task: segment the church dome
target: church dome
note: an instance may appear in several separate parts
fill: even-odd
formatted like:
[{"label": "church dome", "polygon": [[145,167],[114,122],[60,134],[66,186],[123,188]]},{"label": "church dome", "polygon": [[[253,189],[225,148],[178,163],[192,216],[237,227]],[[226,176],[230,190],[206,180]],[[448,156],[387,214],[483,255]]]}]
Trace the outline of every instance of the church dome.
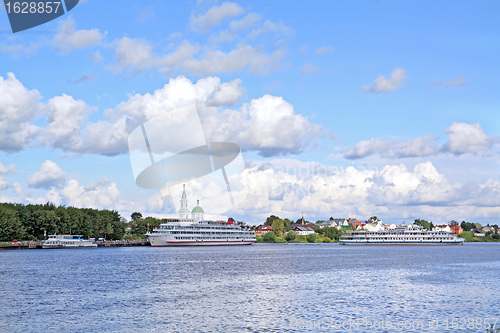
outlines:
[{"label": "church dome", "polygon": [[197,206],[193,208],[191,213],[193,214],[196,213],[204,213],[204,210],[199,206]]}]

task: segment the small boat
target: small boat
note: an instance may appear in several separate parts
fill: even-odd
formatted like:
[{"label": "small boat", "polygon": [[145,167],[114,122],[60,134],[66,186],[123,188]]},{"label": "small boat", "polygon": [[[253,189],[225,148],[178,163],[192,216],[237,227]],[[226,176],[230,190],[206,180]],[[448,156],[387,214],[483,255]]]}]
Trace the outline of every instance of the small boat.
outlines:
[{"label": "small boat", "polygon": [[87,239],[83,239],[81,235],[73,235],[61,234],[59,235],[49,235],[49,239],[45,240],[42,244],[42,249],[51,249],[72,248],[93,248],[98,247],[93,238]]}]

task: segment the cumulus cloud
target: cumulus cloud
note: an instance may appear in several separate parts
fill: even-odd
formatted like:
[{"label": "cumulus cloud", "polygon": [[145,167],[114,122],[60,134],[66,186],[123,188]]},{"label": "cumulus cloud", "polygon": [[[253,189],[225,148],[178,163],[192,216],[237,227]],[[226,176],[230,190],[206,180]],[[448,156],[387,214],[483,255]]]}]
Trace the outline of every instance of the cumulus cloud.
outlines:
[{"label": "cumulus cloud", "polygon": [[123,201],[120,197],[120,192],[116,184],[117,183],[107,181],[95,183],[95,186],[89,187],[82,186],[77,180],[71,179],[65,187],[60,192],[64,202],[68,205],[77,207],[107,209],[123,209],[124,207]]},{"label": "cumulus cloud", "polygon": [[428,135],[405,141],[399,140],[383,140],[380,138],[373,138],[359,142],[352,148],[344,150],[343,156],[348,159],[360,159],[377,154],[383,157],[390,158],[423,157],[445,152],[457,155],[482,151],[486,151],[492,148],[494,144],[500,140],[498,137],[488,137],[484,132],[480,124],[454,123],[445,129],[445,133],[449,135],[446,143],[442,145],[437,144],[438,138]]},{"label": "cumulus cloud", "polygon": [[[255,74],[266,74],[280,67],[282,60],[286,53],[286,36],[293,30],[285,24],[268,20],[262,21],[262,15],[255,13],[249,13],[242,18],[233,20],[212,32],[208,39],[208,43],[202,44],[187,39],[176,41],[171,41],[160,51],[147,40],[127,37],[123,37],[114,41],[116,59],[116,63],[111,67],[115,73],[129,75],[136,75],[147,69],[155,69],[167,76],[174,76],[178,73],[189,72],[198,75],[206,76],[222,73],[231,73],[245,71]],[[229,2],[225,2],[219,6],[212,7],[205,14],[197,16],[191,16],[191,27],[206,31],[220,25],[224,20],[243,14],[244,10],[239,5]],[[224,48],[217,44],[224,43]]]},{"label": "cumulus cloud", "polygon": [[46,160],[41,166],[39,170],[33,174],[28,177],[27,182],[30,187],[39,188],[45,188],[56,187],[60,188],[64,186],[66,174],[54,161]]},{"label": "cumulus cloud", "polygon": [[237,16],[243,13],[244,11],[242,7],[235,3],[229,2],[224,2],[219,6],[215,6],[210,8],[206,13],[197,16],[191,15],[190,21],[191,27],[195,28],[199,28],[201,31],[205,31],[210,28],[218,25],[224,20],[228,18]]},{"label": "cumulus cloud", "polygon": [[2,163],[0,161],[0,174],[14,173],[16,172],[16,168],[14,164],[11,163],[10,165],[6,166]]},{"label": "cumulus cloud", "polygon": [[243,92],[240,86],[240,79],[226,84],[221,84],[219,78],[206,78],[194,83],[184,77],[179,77],[171,80],[161,89],[156,90],[153,94],[135,95],[117,107],[117,111],[142,122],[173,109],[196,103],[200,117],[207,139],[214,141],[226,141],[238,143],[243,149],[258,151],[262,155],[267,156],[301,152],[321,130],[321,126],[311,124],[306,117],[296,114],[292,105],[280,97],[266,95],[243,105],[240,110],[219,110],[220,106],[228,106],[238,101]]},{"label": "cumulus cloud", "polygon": [[347,149],[344,153],[344,157],[350,159],[360,159],[375,154],[379,154],[383,157],[391,158],[422,157],[432,155],[438,152],[439,148],[434,142],[438,139],[426,134],[425,136],[405,141],[397,140],[391,140],[385,141],[379,138],[372,138],[368,140],[359,141],[352,149]]},{"label": "cumulus cloud", "polygon": [[136,67],[141,69],[149,65],[153,58],[151,45],[148,42],[141,39],[135,39],[127,37],[123,37],[116,42],[116,62],[119,67]]},{"label": "cumulus cloud", "polygon": [[449,137],[447,142],[443,147],[443,151],[452,153],[458,155],[466,153],[472,153],[491,148],[494,142],[494,138],[489,138],[484,132],[479,123],[474,124],[460,123],[454,123],[445,129],[445,131]]},{"label": "cumulus cloud", "polygon": [[[273,211],[280,217],[299,218],[302,212],[310,219],[326,218],[330,216],[341,217],[356,217],[364,219],[375,214],[384,218],[412,221],[414,218],[425,217],[434,220],[448,221],[457,215],[468,219],[486,215],[500,213],[498,205],[500,198],[500,181],[488,179],[481,184],[473,183],[450,183],[444,175],[430,162],[420,163],[411,168],[401,164],[391,164],[380,167],[366,168],[362,167],[358,168],[353,167],[341,168],[313,163],[287,160],[282,162],[295,167],[280,168],[281,160],[272,160],[267,167],[261,162],[253,162],[240,176],[249,196],[235,211],[243,214],[249,210],[254,211],[259,224]],[[472,200],[470,196],[471,190],[479,197]]]},{"label": "cumulus cloud", "polygon": [[91,109],[83,100],[76,100],[71,96],[64,94],[61,96],[56,96],[49,100],[46,116],[47,118],[47,126],[44,128],[40,142],[47,145],[65,150],[73,150],[82,144],[80,136],[84,121],[86,120]]},{"label": "cumulus cloud", "polygon": [[362,86],[362,90],[366,92],[373,92],[377,93],[390,92],[398,89],[402,87],[404,82],[406,79],[406,71],[401,68],[395,68],[392,72],[389,78],[384,77],[386,76],[381,75],[375,80],[371,86]]},{"label": "cumulus cloud", "polygon": [[279,65],[279,61],[284,55],[283,50],[275,50],[269,54],[263,53],[260,47],[254,47],[248,44],[241,43],[231,50],[224,51],[207,47],[203,48],[192,44],[187,41],[182,42],[176,49],[162,56],[155,54],[152,50],[150,43],[141,39],[133,39],[124,37],[117,41],[116,56],[116,64],[114,67],[117,72],[124,70],[135,72],[150,68],[159,68],[164,74],[173,75],[176,71],[185,70],[198,75],[212,75],[216,73],[220,73],[237,72],[247,70],[251,73],[257,73],[264,74],[276,69]]},{"label": "cumulus cloud", "polygon": [[37,90],[29,90],[18,80],[13,73],[8,73],[6,79],[0,75],[0,150],[11,152],[20,151],[30,144],[39,131],[40,128],[30,123],[36,118],[41,115],[42,106],[39,102],[41,96]]},{"label": "cumulus cloud", "polygon": [[68,19],[59,23],[58,29],[58,33],[54,37],[52,43],[57,50],[65,52],[68,52],[72,50],[88,47],[89,46],[98,44],[104,37],[106,33],[101,33],[98,29],[82,30],[75,30],[75,22],[70,16]]}]

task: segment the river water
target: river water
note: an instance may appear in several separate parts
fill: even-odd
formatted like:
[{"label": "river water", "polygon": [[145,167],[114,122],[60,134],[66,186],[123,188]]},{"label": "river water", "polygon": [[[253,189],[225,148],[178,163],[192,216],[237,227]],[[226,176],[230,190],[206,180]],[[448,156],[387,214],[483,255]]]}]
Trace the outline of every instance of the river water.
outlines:
[{"label": "river water", "polygon": [[470,243],[463,246],[342,246],[335,244],[259,244],[229,247],[158,248],[144,247],[49,250],[22,250],[0,251],[0,332],[295,332],[485,332],[490,323],[500,322],[500,243]]}]

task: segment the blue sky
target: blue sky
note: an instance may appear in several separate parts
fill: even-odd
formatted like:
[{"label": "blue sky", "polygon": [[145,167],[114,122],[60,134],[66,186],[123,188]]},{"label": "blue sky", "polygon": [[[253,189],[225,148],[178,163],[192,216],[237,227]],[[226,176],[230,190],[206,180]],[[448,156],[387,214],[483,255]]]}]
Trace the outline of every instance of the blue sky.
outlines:
[{"label": "blue sky", "polygon": [[381,218],[395,223],[421,218],[444,223],[452,219],[497,224],[500,218],[500,105],[497,80],[500,43],[499,4],[495,1],[472,2],[330,1],[243,1],[239,2],[193,1],[184,3],[160,1],[121,1],[119,8],[114,2],[82,1],[70,13],[41,26],[13,35],[3,6],[0,13],[0,201],[34,203],[50,201],[73,206],[115,209],[128,219],[133,210],[158,217],[176,213],[179,189],[147,190],[136,186],[128,152],[127,137],[141,123],[195,102],[205,134],[210,140],[235,142],[242,148],[246,169],[235,176],[245,194],[234,208],[220,203],[220,189],[211,186],[210,180],[193,180],[188,187],[192,207],[197,197],[209,215],[227,216],[257,224],[271,214],[296,219],[302,214],[312,220],[334,217]]}]

